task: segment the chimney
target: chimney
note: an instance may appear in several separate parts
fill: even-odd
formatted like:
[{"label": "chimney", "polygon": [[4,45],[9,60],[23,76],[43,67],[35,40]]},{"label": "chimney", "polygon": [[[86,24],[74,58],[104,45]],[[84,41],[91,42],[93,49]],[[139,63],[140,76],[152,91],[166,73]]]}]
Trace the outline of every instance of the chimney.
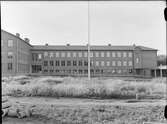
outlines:
[{"label": "chimney", "polygon": [[25,41],[29,43],[30,40],[28,38],[24,38]]},{"label": "chimney", "polygon": [[108,46],[111,46],[111,44],[108,44]]},{"label": "chimney", "polygon": [[70,46],[70,44],[67,44],[67,46]]},{"label": "chimney", "polygon": [[17,35],[15,36],[20,37],[20,34],[18,33],[15,34]]},{"label": "chimney", "polygon": [[48,43],[46,43],[45,46],[48,46]]}]

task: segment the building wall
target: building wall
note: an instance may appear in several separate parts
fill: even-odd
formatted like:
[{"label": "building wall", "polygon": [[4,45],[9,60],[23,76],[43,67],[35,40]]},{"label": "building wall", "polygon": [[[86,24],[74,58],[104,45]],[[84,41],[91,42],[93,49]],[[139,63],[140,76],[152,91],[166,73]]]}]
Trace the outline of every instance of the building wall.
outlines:
[{"label": "building wall", "polygon": [[[30,71],[30,59],[31,55],[30,52],[30,48],[31,46],[27,43],[21,39],[9,33],[5,32],[1,30],[1,59],[2,71],[2,75],[13,75],[29,73]],[[10,40],[12,40],[13,44],[10,48],[8,45],[9,40]],[[9,51],[13,53],[12,58],[8,58]],[[9,62],[10,63],[12,64],[12,67],[9,71],[8,66]]]}]

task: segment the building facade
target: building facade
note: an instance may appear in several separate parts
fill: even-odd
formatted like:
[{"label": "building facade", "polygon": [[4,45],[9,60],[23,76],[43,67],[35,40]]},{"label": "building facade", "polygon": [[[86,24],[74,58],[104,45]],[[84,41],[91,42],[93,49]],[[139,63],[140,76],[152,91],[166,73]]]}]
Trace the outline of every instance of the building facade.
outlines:
[{"label": "building facade", "polygon": [[[10,74],[14,75],[19,74],[48,75],[67,76],[88,76],[88,46],[72,46],[68,44],[63,46],[45,45],[30,45],[27,38],[23,40],[18,36],[9,33],[5,31],[1,30],[2,39],[1,40],[2,52],[1,50],[2,66],[2,74],[5,75]],[[157,50],[148,47],[132,45],[133,46],[113,46],[109,44],[105,46],[96,46],[94,45],[90,47],[90,56],[91,64],[90,71],[92,77],[107,76],[132,76],[151,77],[154,69],[157,67]],[[9,56],[12,55],[12,57]]]}]

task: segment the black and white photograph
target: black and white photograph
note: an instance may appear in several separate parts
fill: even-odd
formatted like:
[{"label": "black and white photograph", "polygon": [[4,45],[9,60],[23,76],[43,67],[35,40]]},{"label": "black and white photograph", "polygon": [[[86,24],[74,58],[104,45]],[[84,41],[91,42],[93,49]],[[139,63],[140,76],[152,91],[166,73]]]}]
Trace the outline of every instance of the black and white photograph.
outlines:
[{"label": "black and white photograph", "polygon": [[165,15],[166,1],[150,0],[133,1],[123,0],[85,0],[81,1],[77,0],[57,1],[16,1],[1,1],[1,86],[2,124],[167,124],[165,109],[167,109],[167,84],[166,80],[167,74],[167,58],[166,51],[167,45],[166,41],[167,37],[166,35],[167,24]]}]

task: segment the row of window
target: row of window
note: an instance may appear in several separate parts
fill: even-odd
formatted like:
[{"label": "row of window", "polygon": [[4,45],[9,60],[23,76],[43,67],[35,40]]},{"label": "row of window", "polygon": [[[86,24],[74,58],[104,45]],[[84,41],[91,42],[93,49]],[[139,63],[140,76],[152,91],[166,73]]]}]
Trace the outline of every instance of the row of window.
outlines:
[{"label": "row of window", "polygon": [[[99,74],[108,73],[113,73],[114,74],[119,73],[117,74],[124,73],[132,73],[132,69],[114,69],[105,71],[102,69],[95,69],[97,70],[91,69],[90,72],[93,73]],[[77,70],[78,69],[70,70],[60,70],[56,69],[58,70],[52,70],[54,69],[49,70],[45,69],[44,71],[43,69],[44,73],[48,73],[48,72],[52,73],[56,72],[54,73],[61,73],[59,74],[64,73],[62,74],[66,73],[71,74],[69,73],[74,73],[77,74],[75,73],[80,74],[87,74],[88,72],[87,68],[86,70],[79,69]]]},{"label": "row of window", "polygon": [[[61,58],[68,57],[88,57],[88,52],[54,52],[56,53],[52,52],[44,52],[44,57],[51,57],[49,58],[58,57],[63,57]],[[132,55],[132,52],[90,52],[90,57],[130,57],[131,59]],[[42,59],[42,55],[41,53],[37,54],[39,53],[33,53],[32,58],[32,59],[36,61]]]},{"label": "row of window", "polygon": [[[8,48],[9,47],[13,47],[13,40],[8,40],[7,43]],[[1,40],[1,46],[4,46],[4,42],[5,41]]]},{"label": "row of window", "polygon": [[[75,61],[63,61],[65,60],[59,61],[60,60],[55,61],[55,64],[54,61],[50,60],[52,61],[44,61],[44,66],[55,66],[53,65],[58,66],[88,66],[88,62],[86,61],[80,61],[82,60],[78,61],[74,60]],[[94,61],[96,62],[91,61],[90,65],[93,66],[132,66],[132,61]]]}]

